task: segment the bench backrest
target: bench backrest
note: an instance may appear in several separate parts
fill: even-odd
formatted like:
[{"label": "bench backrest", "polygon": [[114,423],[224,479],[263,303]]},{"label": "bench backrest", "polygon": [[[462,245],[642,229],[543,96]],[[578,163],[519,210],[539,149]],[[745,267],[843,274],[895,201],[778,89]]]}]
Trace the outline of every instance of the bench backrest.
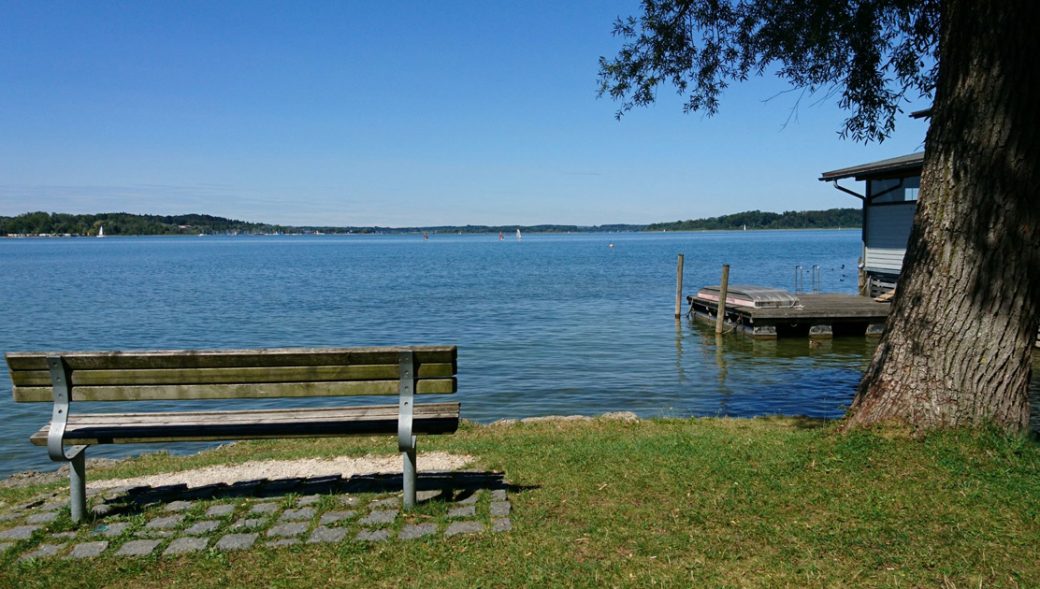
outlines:
[{"label": "bench backrest", "polygon": [[415,373],[415,392],[419,394],[443,394],[456,392],[457,351],[455,346],[417,346],[413,347],[345,348],[304,348],[237,350],[178,350],[110,352],[14,352],[6,354],[16,402],[52,402],[52,387],[47,357],[61,356],[71,373],[71,397],[77,401],[106,401],[258,398],[364,395],[397,395],[400,388],[400,353],[412,352]]}]

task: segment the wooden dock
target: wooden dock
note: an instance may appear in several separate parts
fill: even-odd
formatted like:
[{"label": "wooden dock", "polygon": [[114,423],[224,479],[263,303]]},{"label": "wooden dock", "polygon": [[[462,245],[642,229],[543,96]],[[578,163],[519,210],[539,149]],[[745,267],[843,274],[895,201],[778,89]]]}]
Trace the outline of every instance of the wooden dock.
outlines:
[{"label": "wooden dock", "polygon": [[[800,304],[790,307],[759,307],[731,304],[728,298],[725,310],[725,328],[739,330],[755,338],[774,339],[781,337],[808,337],[812,339],[830,338],[839,335],[880,336],[891,305],[887,303],[879,303],[868,297],[837,294],[801,294],[797,297]],[[691,314],[696,319],[716,323],[719,302],[698,296],[687,296]]]}]

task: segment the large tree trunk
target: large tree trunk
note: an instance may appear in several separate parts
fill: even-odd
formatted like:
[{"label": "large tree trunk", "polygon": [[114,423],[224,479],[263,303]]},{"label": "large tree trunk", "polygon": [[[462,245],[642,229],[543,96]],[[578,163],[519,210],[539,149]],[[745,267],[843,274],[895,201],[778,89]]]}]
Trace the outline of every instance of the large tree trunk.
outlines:
[{"label": "large tree trunk", "polygon": [[1040,46],[1036,8],[1028,1],[998,0],[944,0],[942,9],[938,85],[927,139],[919,202],[901,280],[885,332],[855,397],[846,424],[851,427],[889,421],[900,422],[917,429],[992,423],[1011,431],[1023,431],[1029,420],[1028,387],[1040,302],[1040,92],[1037,77]]}]

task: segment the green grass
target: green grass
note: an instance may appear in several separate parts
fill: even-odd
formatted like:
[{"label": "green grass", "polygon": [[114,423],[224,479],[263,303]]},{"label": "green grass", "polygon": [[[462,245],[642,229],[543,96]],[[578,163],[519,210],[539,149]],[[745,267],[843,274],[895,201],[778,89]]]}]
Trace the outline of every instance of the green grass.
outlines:
[{"label": "green grass", "polygon": [[[507,533],[369,544],[308,545],[225,554],[214,551],[173,559],[155,557],[131,561],[103,557],[86,563],[55,560],[28,563],[0,560],[0,587],[315,587],[319,586],[430,587],[560,586],[713,587],[1039,587],[1040,576],[1040,447],[1035,442],[984,431],[945,432],[915,439],[893,433],[836,433],[830,425],[800,419],[684,420],[562,422],[493,427],[466,426],[455,436],[421,438],[420,451],[441,450],[474,455],[480,469],[503,470],[509,482],[526,488],[511,494],[513,530]],[[393,442],[383,439],[243,443],[190,457],[148,455],[87,476],[120,477],[247,460],[394,452]]]}]

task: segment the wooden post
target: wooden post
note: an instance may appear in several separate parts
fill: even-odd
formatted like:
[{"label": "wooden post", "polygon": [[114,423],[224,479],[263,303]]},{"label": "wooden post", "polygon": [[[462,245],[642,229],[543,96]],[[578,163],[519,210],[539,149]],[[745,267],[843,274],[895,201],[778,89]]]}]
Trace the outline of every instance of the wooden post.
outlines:
[{"label": "wooden post", "polygon": [[675,318],[680,318],[682,313],[682,302],[683,280],[684,258],[684,254],[678,254],[677,267],[677,284],[675,302]]},{"label": "wooden post", "polygon": [[715,332],[719,334],[723,333],[725,313],[725,308],[728,291],[729,272],[730,268],[729,264],[724,264],[722,268],[722,274],[717,311],[717,316]]}]

